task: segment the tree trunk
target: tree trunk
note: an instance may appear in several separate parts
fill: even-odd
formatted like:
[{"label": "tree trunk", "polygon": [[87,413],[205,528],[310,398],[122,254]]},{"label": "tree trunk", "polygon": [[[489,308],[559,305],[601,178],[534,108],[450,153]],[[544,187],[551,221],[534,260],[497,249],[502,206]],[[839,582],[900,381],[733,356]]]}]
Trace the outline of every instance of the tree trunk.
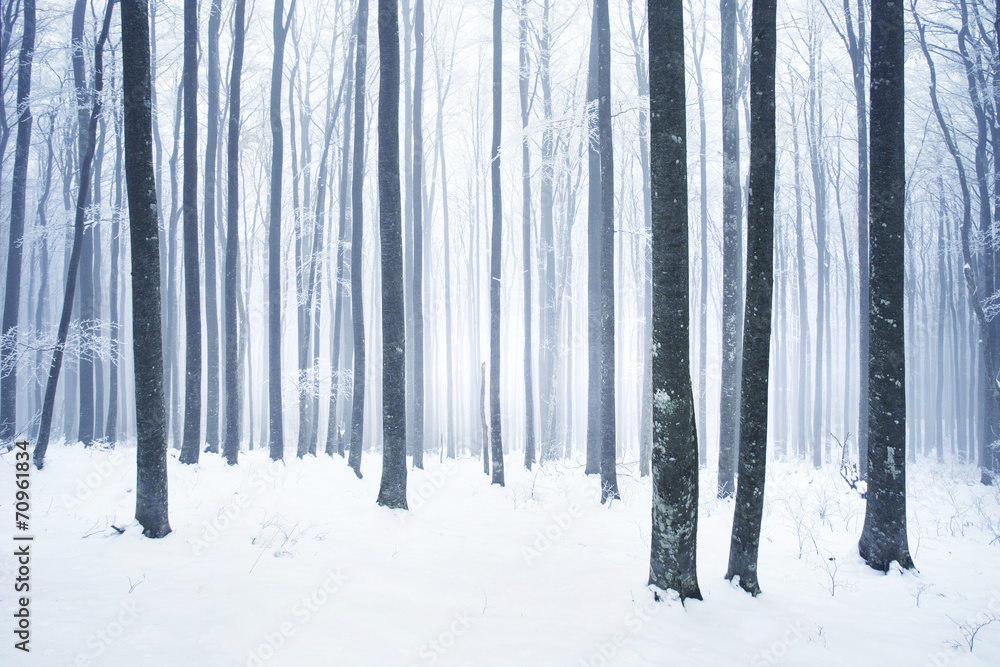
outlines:
[{"label": "tree trunk", "polygon": [[16,407],[17,403],[17,375],[16,342],[19,316],[22,249],[26,200],[27,171],[32,125],[32,117],[29,105],[32,63],[34,51],[36,24],[35,0],[24,0],[24,26],[18,62],[17,108],[17,133],[13,179],[2,331],[2,345],[0,349],[0,366],[4,369],[0,383],[0,444],[8,443],[13,440],[17,431]]},{"label": "tree trunk", "polygon": [[362,270],[363,216],[363,190],[365,146],[365,89],[367,61],[368,0],[359,0],[357,22],[357,45],[355,79],[355,116],[354,155],[352,191],[351,294],[351,314],[353,325],[353,341],[354,355],[351,440],[348,463],[360,479],[363,438],[365,385],[365,338]]},{"label": "tree trunk", "polygon": [[524,341],[523,357],[525,396],[525,440],[524,465],[530,471],[535,459],[534,386],[532,370],[532,302],[531,265],[531,174],[528,132],[529,111],[528,92],[528,76],[529,64],[527,50],[527,0],[521,0],[519,16],[519,93],[522,129],[522,266],[524,290],[523,297]]},{"label": "tree trunk", "polygon": [[502,273],[502,216],[500,146],[501,140],[502,80],[502,0],[494,0],[493,17],[493,69],[492,76],[493,98],[493,130],[490,156],[491,164],[492,206],[491,255],[491,277],[489,285],[490,311],[490,395],[492,466],[492,484],[504,485],[504,471],[503,448],[501,432],[500,395],[500,331],[501,315],[500,292]]},{"label": "tree trunk", "polygon": [[133,339],[135,382],[136,419],[138,436],[137,457],[136,518],[143,527],[144,536],[158,538],[169,534],[168,509],[166,420],[163,390],[163,365],[160,329],[160,281],[157,201],[152,156],[150,61],[147,0],[122,0],[122,31],[130,37],[122,42],[124,98],[125,153],[131,237],[133,314]]},{"label": "tree trunk", "polygon": [[754,596],[760,592],[757,563],[763,507],[767,451],[769,361],[773,282],[774,193],[776,160],[775,109],[776,23],[776,0],[754,0],[752,8],[752,46],[750,84],[751,115],[750,136],[751,149],[748,210],[747,297],[743,331],[743,355],[740,410],[739,471],[727,579],[739,578],[739,585]]},{"label": "tree trunk", "polygon": [[739,443],[740,400],[741,396],[739,365],[740,330],[739,321],[742,315],[740,290],[741,272],[740,267],[742,235],[742,195],[740,165],[740,143],[737,82],[737,0],[722,0],[721,5],[723,144],[723,280],[722,379],[720,415],[718,498],[732,497],[735,489],[734,477]]},{"label": "tree trunk", "polygon": [[[399,75],[400,63],[397,0],[379,0],[379,52],[380,72],[378,118],[378,167],[379,219],[381,247],[383,370],[383,467],[378,500],[379,505],[396,509],[407,509],[406,494],[407,467],[406,452],[405,351],[405,320],[403,282],[402,221],[399,152]],[[417,258],[420,246],[415,246],[415,277],[420,270]],[[420,115],[415,107],[415,122],[419,122]],[[417,19],[422,23],[422,12],[418,10]],[[417,404],[418,421],[422,406]],[[418,0],[418,7],[422,10],[422,0]],[[415,286],[415,294],[419,294],[419,286]],[[423,32],[418,29],[418,40]]]},{"label": "tree trunk", "polygon": [[615,240],[613,151],[610,102],[611,88],[610,82],[611,52],[608,0],[595,0],[595,12],[598,30],[598,129],[601,164],[601,319],[601,475],[602,501],[619,498],[616,470],[615,332],[614,255]]},{"label": "tree trunk", "polygon": [[281,194],[283,151],[283,137],[280,111],[284,45],[296,0],[292,0],[287,17],[284,17],[284,0],[275,0],[273,24],[274,53],[271,79],[270,124],[272,136],[272,151],[270,197],[270,222],[268,232],[268,345],[269,445],[269,455],[272,460],[283,460],[283,424],[281,364]]},{"label": "tree trunk", "polygon": [[239,280],[239,149],[241,122],[241,79],[244,53],[245,31],[245,0],[236,0],[235,10],[232,67],[230,82],[230,99],[227,153],[228,172],[227,225],[224,290],[225,344],[225,412],[226,420],[223,453],[229,465],[237,465],[240,447],[240,429],[242,417],[242,400],[240,364],[237,336],[237,295]]},{"label": "tree trunk", "polygon": [[119,267],[121,243],[120,233],[120,223],[123,206],[123,188],[122,169],[123,151],[121,117],[115,113],[115,140],[116,144],[114,174],[115,192],[111,223],[111,265],[109,301],[110,313],[111,355],[109,386],[109,399],[105,435],[108,441],[113,447],[118,439],[118,413],[119,367],[121,360],[120,344],[119,285]]},{"label": "tree trunk", "polygon": [[889,0],[872,0],[871,63],[871,162],[879,167],[871,173],[869,238],[871,242],[869,308],[870,325],[869,390],[870,420],[868,460],[869,481],[864,528],[859,543],[859,554],[873,569],[888,571],[892,560],[908,570],[914,566],[908,550],[906,526],[906,419],[904,319],[904,224],[905,202],[904,107],[904,22],[902,6]]},{"label": "tree trunk", "polygon": [[206,436],[207,451],[218,452],[219,448],[220,379],[219,322],[217,291],[216,241],[217,161],[219,146],[219,132],[220,110],[219,99],[220,79],[219,40],[221,28],[221,0],[212,0],[209,11],[208,32],[208,70],[207,121],[204,186],[205,192],[204,254],[205,260],[205,307],[207,352],[206,365],[207,379],[206,402]]},{"label": "tree trunk", "polygon": [[201,313],[198,238],[197,175],[198,120],[197,115],[198,76],[197,71],[198,27],[197,0],[184,0],[184,129],[182,203],[185,297],[185,393],[184,432],[180,458],[181,463],[193,464],[198,462],[201,443]]},{"label": "tree trunk", "polygon": [[683,11],[682,0],[665,3],[648,2],[650,95],[650,145],[652,190],[653,370],[653,446],[652,455],[653,501],[649,584],[677,591],[683,601],[688,598],[702,599],[697,579],[698,469],[698,449],[690,371],[687,175],[687,164]]},{"label": "tree trunk", "polygon": [[416,46],[414,69],[412,120],[413,159],[412,176],[413,198],[409,201],[412,205],[412,268],[413,272],[411,288],[412,294],[413,351],[412,410],[414,421],[411,427],[414,440],[411,444],[414,468],[423,468],[424,433],[424,369],[423,274],[423,223],[422,212],[423,190],[423,164],[424,158],[422,120],[424,66],[424,0],[416,0],[414,7],[414,26]]},{"label": "tree trunk", "polygon": [[598,94],[598,36],[597,15],[595,11],[592,22],[587,87],[588,185],[588,234],[587,239],[588,263],[588,392],[586,474],[599,474],[601,463],[601,375],[602,369],[601,252],[601,153],[596,129]]}]

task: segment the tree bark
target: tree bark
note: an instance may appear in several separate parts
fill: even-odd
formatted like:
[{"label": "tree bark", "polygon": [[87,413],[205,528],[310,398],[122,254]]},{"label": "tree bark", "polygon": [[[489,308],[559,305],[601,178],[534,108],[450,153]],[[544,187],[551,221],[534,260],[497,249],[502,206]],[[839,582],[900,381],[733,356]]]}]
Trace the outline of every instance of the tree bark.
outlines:
[{"label": "tree bark", "polygon": [[[380,74],[378,116],[378,166],[379,214],[381,248],[383,369],[383,468],[377,504],[396,509],[407,509],[406,492],[407,469],[406,450],[405,351],[405,327],[399,149],[399,76],[400,62],[397,0],[379,0],[378,17]],[[415,246],[415,276],[420,269],[416,258],[419,248]]]},{"label": "tree bark", "polygon": [[412,114],[412,129],[413,151],[412,176],[413,196],[411,200],[413,232],[412,241],[412,285],[413,359],[412,404],[414,422],[411,427],[414,440],[411,444],[414,468],[423,468],[424,433],[424,365],[423,278],[423,220],[422,213],[423,191],[423,164],[424,158],[422,120],[424,64],[424,0],[415,0],[414,11],[414,27],[416,46],[414,69]]},{"label": "tree bark", "polygon": [[697,579],[698,469],[698,449],[690,371],[687,176],[687,165],[683,6],[682,0],[647,2],[649,29],[651,202],[652,222],[653,337],[652,341],[653,421],[652,475],[653,479],[652,525],[649,585],[677,591],[681,599],[702,599]]},{"label": "tree bark", "polygon": [[239,278],[239,147],[241,124],[241,81],[245,42],[245,0],[236,0],[235,10],[232,67],[230,82],[230,99],[227,153],[228,172],[227,223],[224,294],[225,340],[225,382],[226,420],[223,453],[229,465],[237,465],[240,447],[240,429],[242,418],[242,394],[240,384],[240,361],[237,336],[237,294]]},{"label": "tree bark", "polygon": [[363,196],[365,129],[365,89],[367,61],[368,0],[359,0],[357,23],[357,45],[355,79],[355,121],[353,178],[352,183],[351,304],[354,355],[351,440],[348,463],[360,479],[363,439],[365,382],[365,338],[362,269],[363,217]]},{"label": "tree bark", "polygon": [[197,115],[198,76],[197,55],[198,29],[197,0],[184,0],[184,127],[182,205],[184,256],[185,302],[185,397],[184,432],[180,458],[181,463],[193,464],[198,462],[201,443],[201,313],[198,238],[197,175],[198,120]]},{"label": "tree bark", "polygon": [[500,154],[501,131],[502,89],[502,0],[494,0],[493,17],[493,69],[492,73],[493,103],[493,130],[490,156],[491,164],[492,206],[491,259],[491,279],[489,284],[490,312],[490,400],[491,426],[490,433],[492,453],[492,484],[505,485],[500,406],[500,331],[501,315],[500,292],[502,273],[502,212]]},{"label": "tree bark", "polygon": [[160,281],[157,201],[152,158],[152,140],[148,0],[122,0],[122,31],[130,37],[122,42],[124,93],[125,165],[128,192],[131,238],[133,315],[133,339],[135,382],[136,422],[138,435],[137,456],[136,517],[147,537],[158,538],[169,534],[168,509],[166,420],[163,387],[163,367],[160,313]]},{"label": "tree bark", "polygon": [[269,442],[269,455],[272,460],[283,460],[283,425],[281,361],[281,206],[283,147],[283,134],[281,120],[281,90],[283,75],[283,56],[284,46],[296,0],[292,0],[287,17],[283,14],[284,0],[275,0],[272,31],[274,43],[274,53],[271,78],[270,123],[272,138],[272,152],[270,194],[270,221],[268,232],[268,352]]},{"label": "tree bark", "polygon": [[870,325],[869,390],[870,420],[868,459],[869,480],[864,528],[859,543],[859,554],[873,569],[888,571],[892,560],[908,570],[914,566],[908,550],[906,526],[906,418],[904,319],[904,242],[905,190],[904,117],[904,22],[902,6],[889,0],[873,0],[871,40],[871,162],[879,167],[871,173],[869,238],[871,242],[869,308]]},{"label": "tree bark", "polygon": [[536,457],[535,450],[534,397],[532,334],[531,233],[531,171],[528,133],[529,111],[528,91],[529,83],[528,76],[530,67],[527,50],[527,0],[521,0],[519,16],[519,93],[522,133],[522,267],[524,291],[523,298],[524,342],[523,358],[525,397],[525,439],[524,462],[526,469],[530,470]]},{"label": "tree bark", "polygon": [[771,332],[773,265],[774,194],[776,159],[775,112],[776,0],[754,0],[752,7],[752,35],[750,87],[751,113],[750,140],[751,146],[748,215],[747,291],[743,332],[743,356],[741,384],[739,461],[738,480],[727,579],[739,578],[739,585],[754,596],[761,592],[756,573],[763,507],[767,451],[769,356]]},{"label": "tree bark", "polygon": [[219,151],[219,138],[220,106],[219,102],[220,74],[219,40],[221,28],[221,0],[212,0],[209,11],[208,32],[207,122],[204,187],[205,191],[204,204],[205,309],[207,354],[206,359],[207,386],[206,393],[206,439],[207,451],[219,452],[220,393],[219,317],[218,313],[216,243],[217,159]]},{"label": "tree bark", "polygon": [[3,335],[0,352],[0,409],[0,444],[12,442],[17,431],[16,409],[17,405],[17,365],[16,344],[19,314],[23,232],[25,216],[27,171],[32,125],[33,121],[29,104],[30,100],[31,73],[34,50],[36,26],[35,0],[24,0],[22,43],[18,57],[17,112],[17,133],[13,174],[11,206],[2,330]]}]

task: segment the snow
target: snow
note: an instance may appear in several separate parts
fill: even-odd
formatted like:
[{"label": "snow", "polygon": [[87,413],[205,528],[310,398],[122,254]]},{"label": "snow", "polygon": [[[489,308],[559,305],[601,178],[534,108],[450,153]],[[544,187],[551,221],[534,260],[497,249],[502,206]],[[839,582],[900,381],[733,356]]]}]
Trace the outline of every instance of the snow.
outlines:
[{"label": "snow", "polygon": [[681,603],[671,594],[657,604],[647,586],[650,520],[650,484],[632,464],[619,466],[621,500],[602,507],[598,478],[584,476],[582,463],[545,464],[528,473],[508,455],[505,488],[491,486],[478,460],[439,461],[428,455],[426,471],[409,471],[409,512],[376,507],[380,456],[368,453],[362,481],[338,458],[314,457],[272,465],[265,450],[242,454],[240,465],[232,469],[217,455],[203,454],[197,466],[182,466],[172,453],[169,466],[171,535],[161,540],[145,539],[134,519],[135,450],[124,446],[112,452],[76,445],[50,449],[45,471],[32,471],[31,655],[13,650],[13,453],[0,456],[0,600],[0,665],[297,666],[523,665],[527,666],[676,665],[956,665],[1000,665],[1000,621],[980,628],[970,652],[967,635],[989,615],[1000,617],[1000,490],[978,486],[974,467],[909,466],[909,544],[919,572],[874,573],[858,558],[856,544],[864,519],[864,501],[832,471],[785,463],[770,464],[759,565],[762,594],[755,600],[725,580],[733,504],[715,499],[712,472],[703,470],[699,533],[699,580],[705,600]]}]

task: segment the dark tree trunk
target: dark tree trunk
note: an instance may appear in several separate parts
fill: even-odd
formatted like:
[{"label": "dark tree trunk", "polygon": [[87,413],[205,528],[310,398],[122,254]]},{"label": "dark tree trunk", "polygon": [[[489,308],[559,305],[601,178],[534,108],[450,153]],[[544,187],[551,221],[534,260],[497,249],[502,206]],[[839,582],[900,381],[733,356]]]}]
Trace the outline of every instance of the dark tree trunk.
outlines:
[{"label": "dark tree trunk", "polygon": [[18,59],[17,112],[17,134],[13,175],[10,221],[2,331],[3,336],[0,354],[0,406],[0,444],[13,441],[17,430],[16,410],[17,396],[16,341],[19,315],[23,233],[25,216],[27,171],[32,124],[32,115],[29,107],[32,63],[36,28],[35,0],[24,0],[24,24],[21,47]]},{"label": "dark tree trunk", "polygon": [[227,227],[224,290],[225,346],[225,415],[226,419],[223,452],[229,466],[237,464],[240,447],[240,428],[242,416],[242,394],[240,384],[240,366],[237,336],[237,294],[239,278],[239,146],[241,123],[241,77],[244,53],[245,31],[245,0],[236,0],[234,23],[234,33],[230,93],[229,124],[227,154],[228,170]]},{"label": "dark tree trunk", "polygon": [[91,183],[91,167],[93,162],[97,125],[102,106],[100,93],[103,87],[103,47],[106,42],[112,15],[113,3],[108,3],[102,29],[95,50],[95,76],[92,108],[87,120],[83,142],[87,147],[80,159],[79,188],[75,211],[73,244],[68,264],[66,288],[57,337],[47,380],[38,438],[32,457],[37,468],[42,469],[51,431],[51,425],[55,404],[55,397],[71,318],[84,238],[84,224]]},{"label": "dark tree trunk", "polygon": [[588,234],[587,239],[588,259],[588,392],[586,474],[599,474],[601,463],[601,364],[602,360],[601,279],[601,211],[601,153],[596,129],[597,123],[598,83],[598,31],[596,11],[592,19],[587,88],[588,150]]},{"label": "dark tree trunk", "polygon": [[201,442],[201,313],[198,239],[197,172],[198,120],[197,116],[198,74],[198,27],[197,0],[184,0],[184,126],[182,206],[184,256],[185,304],[185,402],[183,442],[180,457],[182,463],[193,464],[198,462]]},{"label": "dark tree trunk", "polygon": [[500,406],[500,327],[501,317],[500,290],[502,274],[502,212],[500,154],[502,95],[502,0],[494,0],[493,17],[493,69],[492,76],[493,98],[493,129],[490,158],[491,162],[492,207],[491,258],[491,277],[489,285],[490,305],[490,409],[491,425],[490,432],[492,455],[492,484],[505,485]]},{"label": "dark tree trunk", "polygon": [[[102,170],[106,144],[106,119],[102,116],[99,120],[99,132],[93,166],[93,199],[92,203],[93,217],[90,227],[93,254],[92,275],[93,322],[90,335],[97,348],[97,340],[103,336],[102,291],[106,277],[102,269],[102,239],[100,214],[102,207]],[[93,354],[94,396],[94,413],[92,439],[97,442],[103,440],[104,414],[104,373],[103,362],[99,354]]]},{"label": "dark tree trunk", "polygon": [[751,108],[748,219],[747,291],[743,331],[743,356],[741,385],[738,480],[727,579],[739,578],[739,585],[754,596],[760,592],[757,576],[757,564],[764,496],[768,421],[768,392],[773,280],[774,193],[776,160],[775,111],[776,21],[776,0],[754,0],[752,7],[752,33],[750,91]]},{"label": "dark tree trunk", "polygon": [[217,177],[217,159],[219,147],[219,131],[220,111],[219,96],[220,82],[219,41],[221,26],[221,0],[212,0],[209,11],[208,32],[208,66],[207,123],[204,184],[205,194],[204,252],[205,262],[205,306],[207,354],[206,361],[207,382],[206,397],[206,439],[207,451],[219,452],[219,433],[220,391],[219,319],[217,298],[216,225]]},{"label": "dark tree trunk", "polygon": [[132,267],[133,335],[135,382],[136,423],[138,436],[137,457],[136,518],[142,526],[147,537],[158,538],[169,534],[168,507],[166,422],[163,388],[163,366],[160,324],[160,281],[157,201],[152,158],[151,95],[148,5],[146,0],[122,0],[122,31],[130,37],[122,42],[124,93],[125,164],[129,203]]},{"label": "dark tree trunk", "polygon": [[354,354],[351,439],[348,463],[360,479],[363,441],[365,386],[365,342],[362,265],[363,221],[363,190],[365,146],[365,88],[367,65],[368,0],[359,0],[357,22],[357,46],[355,80],[355,98],[354,157],[352,187],[351,294],[351,313],[353,325],[353,342]]},{"label": "dark tree trunk", "polygon": [[[405,321],[403,284],[402,223],[399,152],[399,75],[400,63],[397,0],[379,0],[379,51],[380,73],[378,119],[378,174],[380,238],[381,242],[383,369],[383,468],[378,499],[378,505],[398,509],[407,509],[406,494],[407,467],[406,454],[405,348]],[[415,248],[415,275],[419,272],[418,248]],[[422,12],[418,12],[418,21],[422,21]],[[415,111],[416,120],[421,116]],[[421,0],[416,3],[422,9]],[[418,38],[423,35],[418,29]]]},{"label": "dark tree trunk", "polygon": [[532,369],[532,316],[531,251],[531,175],[529,141],[527,130],[529,119],[528,82],[529,66],[527,47],[527,0],[521,0],[519,17],[519,93],[522,127],[522,267],[524,290],[523,299],[524,341],[523,364],[525,376],[525,440],[524,465],[530,471],[535,459],[534,388]]},{"label": "dark tree trunk", "polygon": [[908,570],[914,566],[908,548],[906,526],[906,420],[904,319],[904,224],[905,202],[904,109],[904,22],[902,6],[889,0],[873,0],[871,40],[871,162],[879,167],[871,173],[869,238],[871,245],[870,288],[868,297],[870,325],[869,390],[870,422],[868,461],[869,480],[864,528],[859,543],[859,554],[873,569],[888,571],[892,560]]},{"label": "dark tree trunk", "polygon": [[619,498],[616,470],[615,333],[614,256],[615,237],[614,200],[614,176],[610,97],[611,42],[608,0],[595,0],[595,13],[598,30],[598,130],[601,165],[601,324],[601,473],[602,501]]},{"label": "dark tree trunk", "polygon": [[423,270],[423,225],[422,212],[423,190],[423,163],[424,157],[422,123],[423,86],[424,70],[424,0],[416,0],[414,7],[414,26],[416,46],[414,69],[412,122],[413,154],[412,174],[413,196],[411,200],[413,232],[412,241],[412,264],[413,274],[411,287],[412,293],[413,351],[414,355],[412,388],[413,392],[412,405],[413,415],[412,434],[414,439],[411,443],[414,467],[423,469],[424,431],[424,347],[422,286]]},{"label": "dark tree trunk", "polygon": [[723,140],[723,290],[722,366],[718,483],[718,498],[731,497],[735,490],[735,472],[739,439],[740,401],[740,379],[738,358],[740,354],[739,321],[742,315],[740,307],[740,259],[742,236],[742,194],[740,168],[740,143],[737,80],[737,0],[721,0],[721,20]]},{"label": "dark tree trunk", "polygon": [[283,153],[283,138],[280,109],[284,46],[295,4],[292,0],[287,17],[284,17],[284,0],[275,0],[273,23],[274,55],[271,78],[270,121],[272,137],[272,153],[270,195],[270,221],[268,233],[268,345],[269,445],[269,455],[272,460],[283,460],[283,418],[281,388],[281,196]]},{"label": "dark tree trunk", "polygon": [[688,598],[702,599],[697,579],[696,555],[699,494],[698,471],[698,447],[690,372],[686,113],[683,18],[683,0],[672,0],[666,3],[647,2],[649,30],[651,203],[652,227],[653,332],[652,336],[653,428],[652,470],[653,489],[651,549],[649,584],[677,591],[682,601]]}]

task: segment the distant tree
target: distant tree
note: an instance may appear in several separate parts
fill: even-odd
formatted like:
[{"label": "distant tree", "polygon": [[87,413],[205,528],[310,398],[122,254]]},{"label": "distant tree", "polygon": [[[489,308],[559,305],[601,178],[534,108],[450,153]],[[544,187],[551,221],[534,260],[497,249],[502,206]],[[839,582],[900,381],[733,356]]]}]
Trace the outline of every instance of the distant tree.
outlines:
[{"label": "distant tree", "polygon": [[776,159],[775,108],[776,20],[776,0],[754,0],[752,7],[752,39],[750,73],[750,173],[748,209],[747,290],[743,330],[743,359],[740,385],[742,394],[739,405],[739,469],[727,580],[739,577],[739,585],[754,596],[760,592],[757,576],[757,562],[763,506],[768,426],[768,393],[773,281],[774,198]]},{"label": "distant tree", "polygon": [[363,222],[363,186],[365,163],[365,101],[367,58],[368,0],[359,0],[357,18],[357,48],[355,66],[355,97],[354,156],[351,200],[352,204],[351,277],[351,287],[354,357],[351,437],[348,463],[358,477],[362,477],[361,466],[363,439],[366,361],[362,270]]},{"label": "distant tree", "polygon": [[535,459],[534,389],[532,356],[532,302],[531,257],[532,246],[531,217],[532,200],[531,189],[531,170],[528,128],[530,107],[529,96],[529,70],[527,0],[521,0],[519,15],[519,94],[522,129],[522,270],[524,285],[523,307],[524,325],[524,352],[523,360],[525,391],[525,436],[524,465],[530,471]]},{"label": "distant tree", "polygon": [[653,326],[652,330],[653,434],[652,461],[653,492],[651,546],[649,583],[665,590],[675,589],[683,600],[689,598],[702,599],[697,579],[697,536],[699,481],[699,458],[690,370],[688,249],[687,164],[683,0],[664,2],[648,0],[650,111],[650,154],[652,235]]},{"label": "distant tree", "polygon": [[240,389],[240,365],[238,353],[237,294],[239,278],[239,146],[241,123],[241,85],[245,40],[245,0],[236,0],[234,22],[234,32],[230,94],[229,127],[227,151],[228,169],[227,228],[224,291],[225,343],[225,413],[226,419],[223,452],[229,465],[237,464],[240,445],[240,428],[242,413],[242,393]]},{"label": "distant tree", "polygon": [[283,151],[283,135],[281,119],[281,90],[283,75],[283,60],[284,46],[295,7],[295,0],[291,2],[287,17],[283,14],[284,0],[275,0],[273,23],[274,52],[271,79],[270,110],[270,123],[272,138],[272,150],[270,196],[270,223],[268,231],[268,386],[269,402],[269,455],[272,460],[282,460],[284,447],[283,436],[283,416],[281,385],[281,206]]},{"label": "distant tree", "polygon": [[490,303],[490,411],[491,423],[490,432],[492,455],[492,484],[504,485],[504,465],[501,432],[500,393],[500,324],[501,320],[500,287],[502,275],[502,211],[500,157],[502,94],[502,0],[494,0],[493,21],[493,129],[491,148],[492,218],[491,247],[491,277],[489,285]]},{"label": "distant tree", "polygon": [[859,544],[859,554],[872,569],[887,571],[894,560],[907,570],[914,567],[908,548],[906,525],[906,394],[904,324],[905,176],[904,105],[904,45],[905,29],[902,5],[891,0],[871,0],[871,65],[870,114],[871,163],[877,167],[871,171],[869,237],[870,245],[869,337],[871,349],[869,359],[869,408],[868,487],[865,521]]},{"label": "distant tree", "polygon": [[160,312],[160,278],[157,200],[153,166],[151,104],[149,18],[147,0],[122,0],[122,32],[130,38],[122,40],[125,152],[125,166],[128,191],[131,238],[133,327],[137,445],[136,519],[143,527],[143,534],[152,538],[163,537],[171,532],[168,519],[167,450]]},{"label": "distant tree", "polygon": [[596,16],[598,39],[598,131],[601,165],[601,319],[602,326],[601,341],[601,473],[602,501],[619,498],[616,470],[617,441],[616,437],[615,360],[615,337],[614,250],[615,246],[614,189],[614,171],[610,97],[611,42],[608,0],[595,0],[594,12]]},{"label": "distant tree", "polygon": [[406,492],[407,469],[406,452],[405,351],[405,324],[403,278],[402,227],[399,151],[399,113],[400,61],[397,0],[379,0],[379,52],[380,72],[378,118],[378,177],[382,283],[383,395],[383,465],[378,504],[389,508],[407,509]]},{"label": "distant tree", "polygon": [[206,431],[205,438],[207,451],[218,452],[219,446],[220,379],[219,362],[219,321],[217,291],[216,205],[219,187],[217,181],[219,149],[220,95],[220,68],[219,41],[221,29],[221,0],[212,0],[209,11],[208,30],[208,56],[205,171],[204,178],[204,227],[206,352]]},{"label": "distant tree", "polygon": [[198,463],[201,442],[201,368],[202,360],[200,278],[198,240],[197,166],[198,128],[197,104],[198,88],[198,0],[184,0],[184,47],[183,51],[184,127],[182,205],[184,260],[185,308],[185,400],[184,433],[180,461],[189,464]]},{"label": "distant tree", "polygon": [[32,117],[29,103],[36,28],[36,9],[34,0],[24,0],[22,43],[18,57],[17,114],[17,135],[13,176],[5,295],[0,352],[0,444],[12,441],[16,431],[17,380],[16,345],[19,312],[23,233],[25,216],[27,171],[32,125]]},{"label": "distant tree", "polygon": [[598,35],[597,12],[592,18],[588,65],[587,92],[588,187],[587,242],[588,270],[588,381],[586,453],[585,474],[600,474],[601,458],[601,365],[602,359],[601,276],[601,158],[597,128],[598,80]]}]

